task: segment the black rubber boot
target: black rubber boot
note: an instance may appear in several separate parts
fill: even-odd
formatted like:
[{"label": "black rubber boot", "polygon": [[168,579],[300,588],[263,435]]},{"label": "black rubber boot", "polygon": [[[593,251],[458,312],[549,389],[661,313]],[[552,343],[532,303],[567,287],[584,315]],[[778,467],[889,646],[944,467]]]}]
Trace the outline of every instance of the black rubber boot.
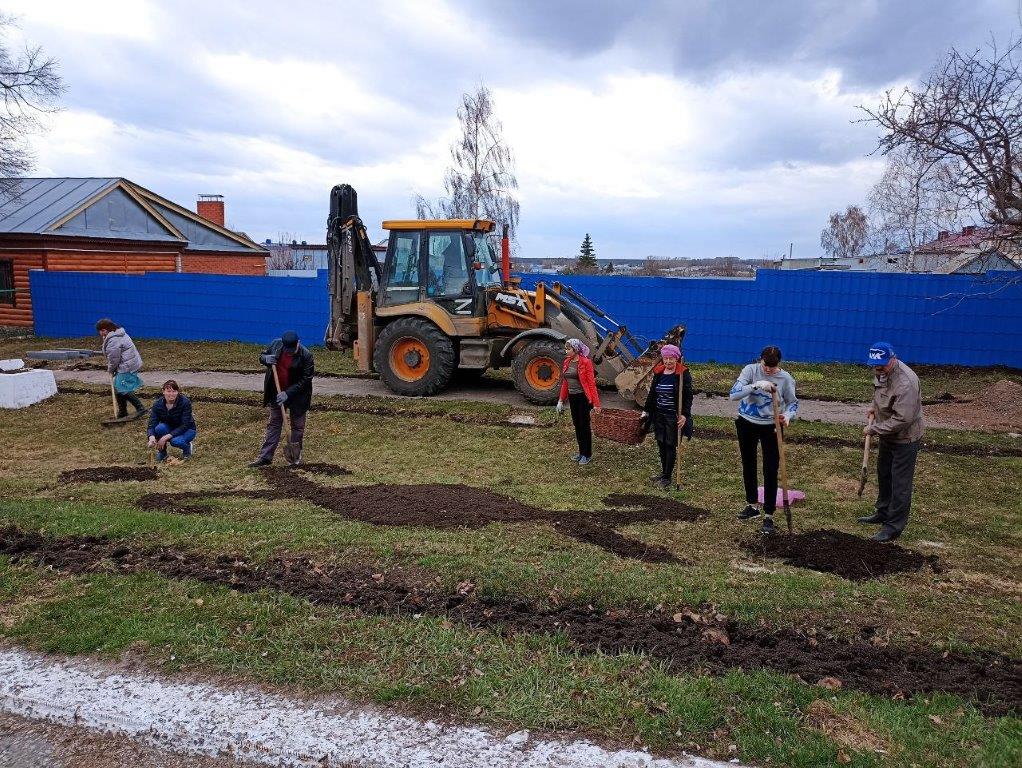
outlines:
[{"label": "black rubber boot", "polygon": [[254,461],[248,464],[248,466],[253,468],[258,467],[266,466],[271,464],[271,460],[263,458],[259,458]]},{"label": "black rubber boot", "polygon": [[874,541],[882,542],[890,542],[896,540],[900,535],[899,531],[886,527],[881,529],[878,533],[871,537]]},{"label": "black rubber boot", "polygon": [[876,512],[874,514],[857,518],[857,522],[864,524],[881,524],[884,522],[884,518],[880,517]]}]

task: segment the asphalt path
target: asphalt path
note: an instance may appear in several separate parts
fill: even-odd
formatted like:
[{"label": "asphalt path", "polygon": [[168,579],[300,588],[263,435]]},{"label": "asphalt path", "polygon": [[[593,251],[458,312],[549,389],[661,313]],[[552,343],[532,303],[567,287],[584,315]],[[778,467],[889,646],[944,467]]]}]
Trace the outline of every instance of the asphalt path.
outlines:
[{"label": "asphalt path", "polygon": [[[141,375],[148,385],[155,386],[168,379],[175,379],[183,389],[200,388],[255,392],[262,391],[263,373],[196,372],[157,370],[145,370]],[[514,388],[510,381],[485,377],[470,385],[454,385],[434,397],[441,400],[474,401],[508,404],[518,408],[533,408]],[[379,379],[366,377],[316,377],[313,391],[320,395],[339,395],[355,397],[375,397],[411,400],[421,398],[407,398],[394,394]],[[802,399],[800,403],[799,419],[839,424],[864,424],[867,405]],[[693,415],[735,416],[736,404],[725,397],[697,395],[693,403]],[[109,375],[103,370],[58,370],[53,371],[57,381],[109,385]],[[613,408],[635,408],[634,404],[612,391],[600,390],[602,406]]]}]

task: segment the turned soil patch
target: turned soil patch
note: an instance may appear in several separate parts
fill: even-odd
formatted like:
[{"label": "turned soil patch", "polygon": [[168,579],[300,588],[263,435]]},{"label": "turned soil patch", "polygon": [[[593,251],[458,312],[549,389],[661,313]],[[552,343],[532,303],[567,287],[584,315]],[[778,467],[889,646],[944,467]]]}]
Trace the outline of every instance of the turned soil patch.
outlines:
[{"label": "turned soil patch", "polygon": [[[479,528],[494,523],[549,522],[564,534],[599,547],[619,556],[658,563],[678,561],[677,557],[667,550],[622,535],[613,529],[627,524],[663,521],[691,522],[705,518],[709,512],[666,499],[648,496],[609,496],[604,502],[615,507],[625,505],[635,508],[587,511],[553,511],[534,507],[485,489],[456,484],[329,486],[314,481],[305,474],[318,471],[314,464],[295,468],[267,467],[261,472],[270,488],[265,490],[217,490],[175,493],[153,493],[142,496],[137,503],[143,510],[185,514],[209,514],[214,511],[208,501],[217,498],[300,499],[346,518],[379,526],[422,526],[436,529]],[[344,469],[327,464],[329,474],[346,474]]]},{"label": "turned soil patch", "polygon": [[943,691],[976,701],[981,710],[993,716],[1022,712],[1022,662],[1002,655],[943,652],[926,647],[880,647],[863,640],[844,640],[816,630],[808,634],[789,629],[772,630],[731,620],[713,613],[646,611],[624,608],[605,610],[583,605],[566,605],[551,609],[540,608],[523,600],[499,601],[481,597],[472,590],[438,591],[397,571],[383,573],[357,566],[339,567],[298,557],[253,562],[235,555],[207,556],[166,547],[138,548],[132,544],[93,537],[51,538],[9,527],[0,530],[0,555],[73,573],[109,572],[118,573],[155,572],[169,578],[191,579],[244,592],[274,589],[318,603],[356,608],[367,613],[387,615],[431,614],[487,630],[563,635],[581,652],[639,652],[664,661],[677,670],[703,669],[717,674],[730,669],[767,669],[793,675],[811,684],[833,677],[846,687],[877,695],[901,697]]},{"label": "turned soil patch", "polygon": [[144,481],[158,479],[158,471],[155,467],[106,466],[69,470],[61,473],[59,480],[65,483]]},{"label": "turned soil patch", "polygon": [[753,555],[782,559],[787,564],[817,571],[831,573],[853,581],[862,581],[893,574],[920,570],[929,565],[935,572],[940,570],[939,559],[933,555],[924,555],[892,543],[884,543],[834,530],[826,529],[797,534],[792,536],[776,535],[743,542],[742,547]]}]

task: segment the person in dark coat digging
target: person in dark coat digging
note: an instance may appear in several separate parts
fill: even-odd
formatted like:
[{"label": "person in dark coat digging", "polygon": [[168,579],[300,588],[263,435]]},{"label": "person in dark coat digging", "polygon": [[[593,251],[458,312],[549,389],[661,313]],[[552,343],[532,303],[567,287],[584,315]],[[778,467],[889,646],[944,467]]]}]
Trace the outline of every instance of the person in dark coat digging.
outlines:
[{"label": "person in dark coat digging", "polygon": [[878,494],[874,514],[859,519],[860,523],[882,525],[881,529],[872,538],[880,542],[893,541],[899,537],[907,525],[911,504],[916,462],[925,428],[922,409],[921,389],[917,375],[906,365],[898,360],[893,347],[888,342],[876,342],[869,350],[867,362],[874,370],[874,399],[867,413],[868,423],[862,433],[880,438],[877,463]]},{"label": "person in dark coat digging", "polygon": [[[283,426],[282,406],[290,415],[292,444],[295,455],[294,464],[300,463],[307,413],[311,405],[312,385],[314,374],[314,358],[312,352],[300,344],[297,332],[287,331],[279,338],[274,340],[260,356],[260,362],[267,367],[264,379],[264,404],[268,409],[268,419],[264,441],[258,458],[249,464],[252,468],[270,465],[280,439]],[[280,381],[280,391],[278,391],[274,379],[274,368]]]},{"label": "person in dark coat digging", "polygon": [[656,366],[641,418],[651,425],[657,444],[662,471],[652,478],[653,482],[664,489],[669,487],[677,459],[679,426],[683,437],[691,440],[693,429],[691,410],[693,398],[693,385],[691,373],[681,362],[682,352],[676,345],[666,344],[660,350],[662,362]]}]

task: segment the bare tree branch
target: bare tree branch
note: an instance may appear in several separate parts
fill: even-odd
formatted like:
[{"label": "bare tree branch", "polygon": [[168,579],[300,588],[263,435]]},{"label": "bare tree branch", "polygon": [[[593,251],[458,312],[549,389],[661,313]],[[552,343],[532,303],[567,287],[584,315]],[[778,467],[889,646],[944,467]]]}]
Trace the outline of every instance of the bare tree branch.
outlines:
[{"label": "bare tree branch", "polygon": [[7,37],[11,28],[15,26],[15,20],[10,16],[0,13],[0,192],[11,194],[17,187],[16,179],[27,174],[34,168],[35,160],[26,138],[43,130],[40,116],[57,111],[57,100],[64,90],[56,61],[46,56],[40,47],[27,46],[24,51],[17,54],[12,53],[7,43]]},{"label": "bare tree branch", "polygon": [[1013,43],[1002,52],[992,40],[987,50],[963,54],[955,49],[950,50],[917,88],[904,88],[900,92],[888,91],[877,107],[859,107],[866,115],[865,122],[875,123],[882,131],[877,148],[885,155],[901,152],[934,163],[953,183],[953,195],[979,209],[982,220],[996,227],[1006,226],[1014,230],[1022,226],[1022,175],[1019,163],[1019,149],[1022,144],[1022,72],[1019,58],[1022,53],[1022,41]]}]

